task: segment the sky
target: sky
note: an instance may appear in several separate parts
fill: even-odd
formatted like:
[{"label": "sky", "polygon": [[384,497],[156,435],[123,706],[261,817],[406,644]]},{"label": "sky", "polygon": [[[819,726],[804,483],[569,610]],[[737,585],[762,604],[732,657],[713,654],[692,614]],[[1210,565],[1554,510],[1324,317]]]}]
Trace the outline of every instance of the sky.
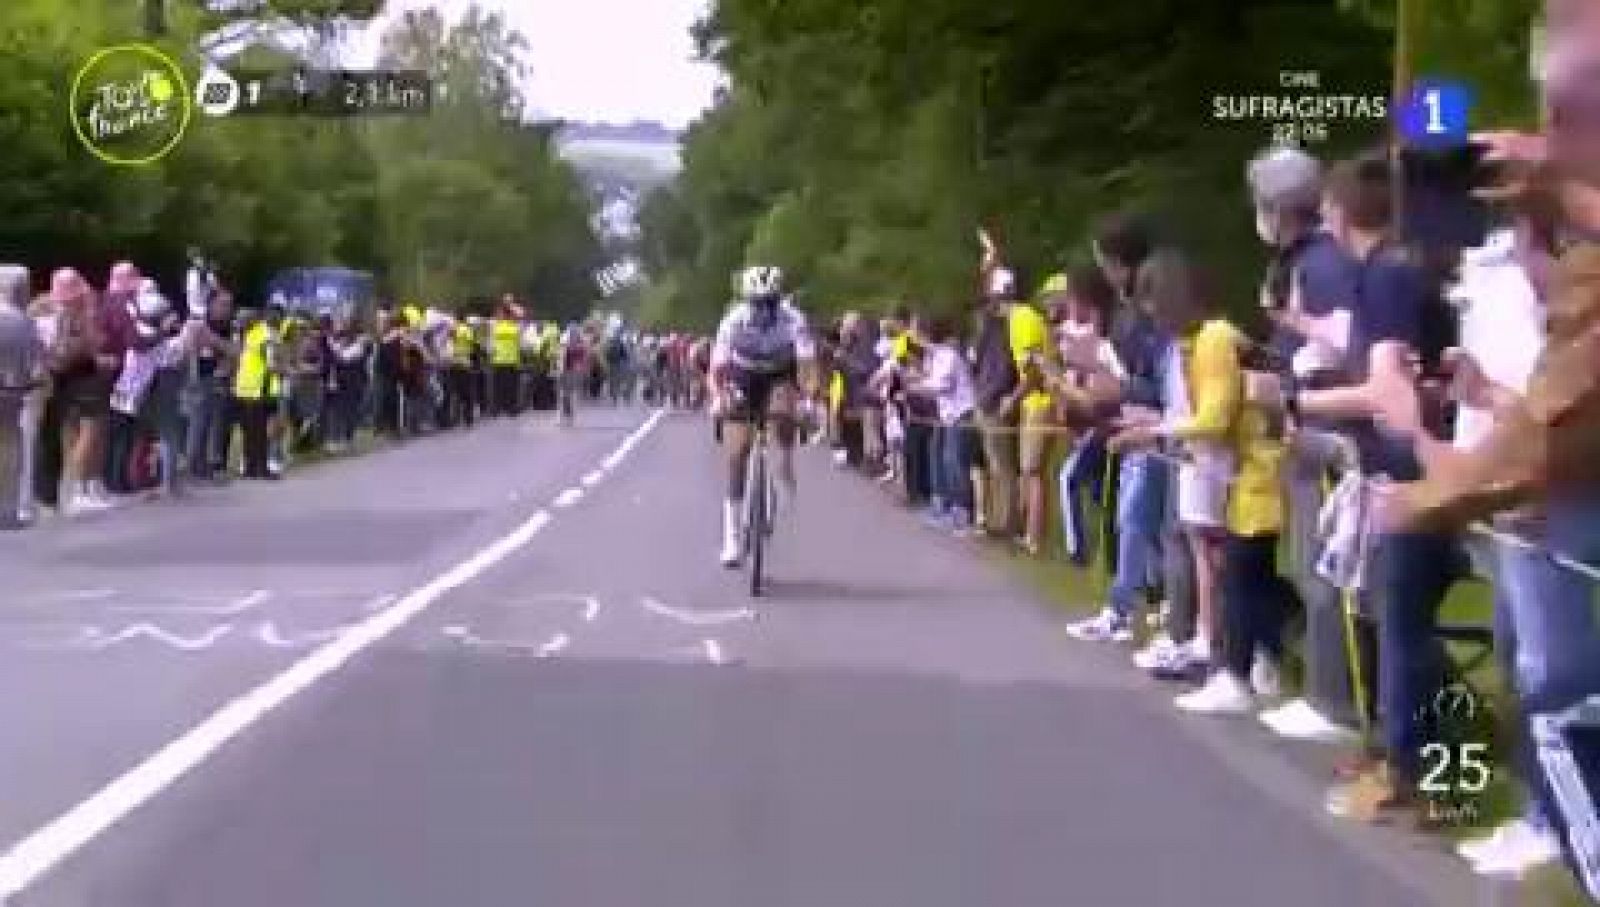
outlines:
[{"label": "sky", "polygon": [[625,123],[635,120],[656,120],[676,129],[689,123],[710,104],[719,75],[715,67],[694,62],[690,27],[709,7],[711,0],[432,0],[391,0],[385,20],[404,10],[433,6],[452,19],[475,2],[482,8],[501,12],[528,40],[531,77],[526,88],[526,101],[539,115],[594,122]]}]

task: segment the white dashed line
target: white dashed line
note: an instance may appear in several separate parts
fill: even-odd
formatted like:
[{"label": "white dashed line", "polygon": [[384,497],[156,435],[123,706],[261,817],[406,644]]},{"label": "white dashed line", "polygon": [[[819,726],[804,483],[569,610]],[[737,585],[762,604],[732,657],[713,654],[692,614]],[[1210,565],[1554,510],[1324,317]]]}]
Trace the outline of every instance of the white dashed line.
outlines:
[{"label": "white dashed line", "polygon": [[587,488],[593,487],[603,480],[606,474],[604,470],[596,470],[588,473],[582,477],[581,484]]},{"label": "white dashed line", "polygon": [[548,658],[567,648],[572,640],[566,633],[557,633],[538,649],[538,657]]},{"label": "white dashed line", "polygon": [[[248,730],[273,711],[346,665],[357,655],[395,633],[446,594],[466,584],[527,545],[552,519],[549,511],[537,511],[516,529],[426,584],[401,597],[392,607],[371,614],[330,642],[311,651],[280,674],[224,706],[77,805],[20,841],[0,856],[0,904],[30,886],[78,850],[201,764],[229,741]],[[619,451],[630,451],[660,423],[662,412],[655,412],[620,445]]]},{"label": "white dashed line", "polygon": [[573,506],[579,502],[584,497],[584,489],[576,487],[572,487],[564,490],[555,498],[553,503],[555,507],[564,509]]}]

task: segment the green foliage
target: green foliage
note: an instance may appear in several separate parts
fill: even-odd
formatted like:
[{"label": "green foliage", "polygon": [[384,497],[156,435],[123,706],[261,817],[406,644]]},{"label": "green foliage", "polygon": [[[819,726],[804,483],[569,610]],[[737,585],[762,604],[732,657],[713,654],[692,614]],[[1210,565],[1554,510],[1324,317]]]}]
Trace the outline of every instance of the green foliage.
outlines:
[{"label": "green foliage", "polygon": [[[772,261],[793,272],[814,312],[878,306],[899,297],[951,310],[970,296],[979,224],[997,237],[1009,261],[1035,277],[1081,255],[1090,223],[1110,210],[1132,204],[1156,208],[1196,246],[1232,300],[1249,300],[1261,257],[1243,195],[1243,164],[1272,139],[1268,123],[1218,120],[1214,97],[1279,93],[1281,71],[1316,71],[1327,94],[1391,95],[1393,3],[1295,0],[1018,0],[1000,5],[982,0],[719,0],[696,32],[703,54],[725,68],[730,82],[715,108],[688,132],[681,178],[645,204],[640,256],[656,285],[647,295],[653,308],[687,323],[706,324],[725,305],[728,273],[754,260]],[[1411,30],[1413,72],[1461,77],[1479,88],[1481,122],[1514,122],[1528,112],[1527,23],[1537,0],[1431,0]],[[1385,139],[1386,122],[1333,122],[1320,154],[1339,156]]]},{"label": "green foliage", "polygon": [[[247,301],[257,298],[270,275],[285,267],[339,265],[372,270],[393,296],[455,305],[509,290],[533,295],[539,310],[559,315],[580,311],[595,294],[590,276],[604,255],[589,225],[589,201],[577,175],[557,156],[546,128],[524,123],[518,85],[527,44],[501,17],[472,9],[452,28],[429,13],[406,15],[382,40],[385,64],[426,69],[446,88],[446,99],[427,117],[340,121],[307,118],[197,117],[177,151],[153,167],[112,167],[93,158],[75,139],[66,112],[66,96],[77,66],[100,47],[144,38],[139,4],[120,0],[7,0],[0,19],[0,259],[25,262],[41,273],[61,265],[76,265],[98,280],[111,260],[129,257],[173,286],[187,246],[199,245],[216,258]],[[369,17],[378,5],[327,0],[273,0],[271,10],[310,25],[326,40],[352,18]],[[193,75],[202,65],[191,49],[202,30],[217,23],[191,4],[170,4],[170,33],[158,42]],[[292,65],[282,54],[252,49],[250,65]]]}]

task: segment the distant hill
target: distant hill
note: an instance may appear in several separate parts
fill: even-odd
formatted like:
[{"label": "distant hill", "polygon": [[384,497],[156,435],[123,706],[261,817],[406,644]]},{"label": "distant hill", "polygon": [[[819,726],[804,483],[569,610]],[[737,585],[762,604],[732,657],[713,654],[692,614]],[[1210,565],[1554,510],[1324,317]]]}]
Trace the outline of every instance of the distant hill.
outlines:
[{"label": "distant hill", "polygon": [[565,124],[557,131],[556,140],[562,154],[585,178],[596,201],[597,225],[609,237],[625,240],[635,236],[635,219],[641,199],[652,190],[671,181],[680,169],[681,138],[677,133],[657,123],[637,122],[623,125],[573,123]]},{"label": "distant hill", "polygon": [[637,121],[627,124],[587,123],[574,122],[566,124],[560,132],[564,140],[577,142],[598,141],[646,144],[678,144],[681,138],[679,133],[657,122],[645,121]]}]

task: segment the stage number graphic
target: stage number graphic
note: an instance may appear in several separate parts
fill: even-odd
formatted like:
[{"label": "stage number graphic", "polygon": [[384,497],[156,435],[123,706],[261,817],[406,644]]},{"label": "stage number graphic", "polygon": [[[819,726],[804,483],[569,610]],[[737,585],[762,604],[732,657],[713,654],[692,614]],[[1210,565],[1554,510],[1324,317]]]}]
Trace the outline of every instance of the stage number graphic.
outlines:
[{"label": "stage number graphic", "polygon": [[241,98],[241,89],[239,84],[228,72],[216,67],[209,67],[198,81],[196,92],[197,105],[202,112],[211,117],[224,117],[230,115],[238,108]]}]

